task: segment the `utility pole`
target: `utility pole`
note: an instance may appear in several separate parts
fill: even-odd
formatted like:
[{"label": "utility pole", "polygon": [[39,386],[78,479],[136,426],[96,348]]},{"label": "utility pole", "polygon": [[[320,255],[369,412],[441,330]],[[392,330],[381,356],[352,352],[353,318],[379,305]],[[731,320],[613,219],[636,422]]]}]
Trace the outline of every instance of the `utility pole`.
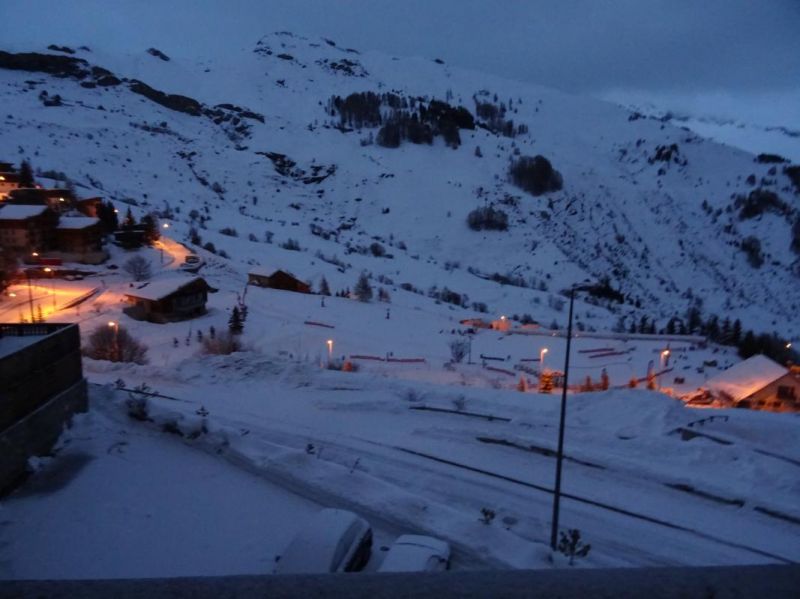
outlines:
[{"label": "utility pole", "polygon": [[561,484],[566,407],[570,353],[571,344],[574,300],[575,292],[578,286],[573,286],[570,290],[570,302],[568,320],[567,340],[562,394],[560,410],[560,415],[556,470],[551,537],[551,547],[554,552],[557,546],[558,525],[559,519]]}]

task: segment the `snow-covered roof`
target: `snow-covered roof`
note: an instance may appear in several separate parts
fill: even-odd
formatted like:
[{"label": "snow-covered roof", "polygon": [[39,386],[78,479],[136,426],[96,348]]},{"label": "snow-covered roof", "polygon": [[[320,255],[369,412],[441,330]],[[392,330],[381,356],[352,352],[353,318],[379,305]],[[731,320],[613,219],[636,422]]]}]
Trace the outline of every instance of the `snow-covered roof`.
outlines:
[{"label": "snow-covered roof", "polygon": [[81,217],[62,217],[59,222],[58,229],[84,229],[100,222],[98,218],[88,217],[83,216]]},{"label": "snow-covered roof", "polygon": [[735,365],[707,381],[705,385],[709,390],[723,393],[735,401],[746,398],[787,373],[788,370],[763,355],[755,355]]},{"label": "snow-covered roof", "polygon": [[154,301],[158,301],[196,281],[203,280],[202,277],[173,277],[171,278],[153,281],[146,283],[140,287],[129,289],[123,293],[128,296]]},{"label": "snow-covered roof", "polygon": [[34,217],[39,215],[49,208],[45,205],[26,205],[8,204],[0,208],[0,220],[23,220]]},{"label": "snow-covered roof", "polygon": [[269,277],[273,274],[278,270],[283,270],[272,267],[266,266],[254,266],[249,270],[248,274],[254,275],[258,276]]},{"label": "snow-covered roof", "polygon": [[299,280],[303,280],[291,271],[285,268],[279,268],[263,266],[254,266],[249,270],[249,274],[259,276],[266,277],[270,277],[279,271],[283,272]]}]

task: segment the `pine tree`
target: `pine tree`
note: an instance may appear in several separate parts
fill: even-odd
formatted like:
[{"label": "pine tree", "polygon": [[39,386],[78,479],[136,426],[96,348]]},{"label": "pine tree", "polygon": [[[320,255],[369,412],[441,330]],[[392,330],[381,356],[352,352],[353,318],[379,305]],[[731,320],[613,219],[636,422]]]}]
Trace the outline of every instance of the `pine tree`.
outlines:
[{"label": "pine tree", "polygon": [[156,220],[152,214],[146,214],[141,220],[141,224],[144,228],[144,240],[146,244],[151,245],[161,237],[158,228]]},{"label": "pine tree", "polygon": [[330,296],[331,294],[330,288],[328,283],[325,277],[323,276],[319,284],[319,294],[325,296]]},{"label": "pine tree", "polygon": [[238,307],[234,306],[231,316],[229,320],[229,329],[231,333],[237,335],[242,333],[244,326],[242,318]]},{"label": "pine tree", "polygon": [[667,324],[666,329],[666,334],[670,335],[674,335],[676,331],[675,326],[675,318],[670,318],[670,319]]},{"label": "pine tree", "polygon": [[731,330],[731,324],[730,320],[727,316],[722,323],[721,334],[721,341],[724,345],[730,343],[732,331]]},{"label": "pine tree", "polygon": [[742,330],[742,325],[740,320],[736,319],[733,324],[731,335],[731,343],[738,346],[741,340]]},{"label": "pine tree", "polygon": [[31,188],[35,187],[35,183],[31,166],[27,161],[22,161],[19,172],[19,188]]},{"label": "pine tree", "polygon": [[129,206],[128,208],[123,222],[123,227],[130,227],[135,225],[136,223],[135,219]]},{"label": "pine tree", "polygon": [[373,296],[373,291],[368,279],[366,273],[362,272],[357,281],[354,291],[357,299],[362,302],[369,302]]},{"label": "pine tree", "polygon": [[103,202],[98,205],[97,212],[97,217],[101,220],[101,225],[105,233],[111,233],[119,227],[118,217],[115,208],[111,202]]},{"label": "pine tree", "polygon": [[639,333],[646,333],[648,329],[648,321],[647,316],[643,315],[640,320],[639,327]]}]

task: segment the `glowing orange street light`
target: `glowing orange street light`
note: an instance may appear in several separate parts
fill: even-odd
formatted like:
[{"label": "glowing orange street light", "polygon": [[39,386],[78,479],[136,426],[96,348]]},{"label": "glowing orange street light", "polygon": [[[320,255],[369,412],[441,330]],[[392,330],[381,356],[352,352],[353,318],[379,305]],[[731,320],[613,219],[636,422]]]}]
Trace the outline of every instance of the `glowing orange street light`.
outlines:
[{"label": "glowing orange street light", "polygon": [[547,348],[543,348],[540,352],[540,372],[544,372],[544,358],[545,354],[549,351]]}]

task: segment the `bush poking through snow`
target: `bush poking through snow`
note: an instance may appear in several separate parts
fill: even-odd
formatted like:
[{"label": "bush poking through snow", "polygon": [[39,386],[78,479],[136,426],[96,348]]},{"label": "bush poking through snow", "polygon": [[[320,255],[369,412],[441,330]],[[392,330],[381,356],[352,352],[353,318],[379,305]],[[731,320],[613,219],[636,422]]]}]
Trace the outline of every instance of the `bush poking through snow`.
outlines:
[{"label": "bush poking through snow", "polygon": [[210,355],[228,355],[242,350],[243,346],[238,336],[229,332],[223,332],[212,337],[206,337],[202,339],[203,353]]},{"label": "bush poking through snow", "polygon": [[470,229],[478,231],[483,229],[490,230],[499,230],[504,231],[508,229],[508,216],[504,211],[488,206],[477,208],[469,213],[467,219],[467,223]]},{"label": "bush poking through snow", "polygon": [[461,363],[468,353],[469,347],[469,341],[462,339],[454,339],[450,341],[449,345],[452,361],[456,363]]},{"label": "bush poking through snow", "polygon": [[130,393],[126,403],[128,414],[131,418],[140,421],[150,421],[147,397]]},{"label": "bush poking through snow", "polygon": [[466,407],[466,398],[464,395],[460,395],[454,398],[453,398],[452,402],[455,408],[459,412],[463,412]]},{"label": "bush poking through snow", "polygon": [[101,325],[91,333],[83,352],[87,357],[98,360],[106,360],[114,362],[131,362],[139,364],[146,364],[148,360],[146,356],[147,347],[131,336],[125,328],[119,325],[113,326]]},{"label": "bush poking through snow", "polygon": [[560,553],[569,558],[569,566],[574,565],[575,558],[582,558],[587,556],[591,549],[591,545],[582,543],[579,529],[570,529],[567,531],[560,531],[560,539],[557,548]]},{"label": "bush poking through snow", "polygon": [[150,262],[142,256],[137,255],[130,258],[123,265],[123,269],[133,277],[135,281],[142,281],[151,279],[152,274]]},{"label": "bush poking through snow", "polygon": [[481,520],[484,524],[489,525],[493,520],[496,516],[496,512],[493,510],[483,507],[485,508],[481,508]]}]

